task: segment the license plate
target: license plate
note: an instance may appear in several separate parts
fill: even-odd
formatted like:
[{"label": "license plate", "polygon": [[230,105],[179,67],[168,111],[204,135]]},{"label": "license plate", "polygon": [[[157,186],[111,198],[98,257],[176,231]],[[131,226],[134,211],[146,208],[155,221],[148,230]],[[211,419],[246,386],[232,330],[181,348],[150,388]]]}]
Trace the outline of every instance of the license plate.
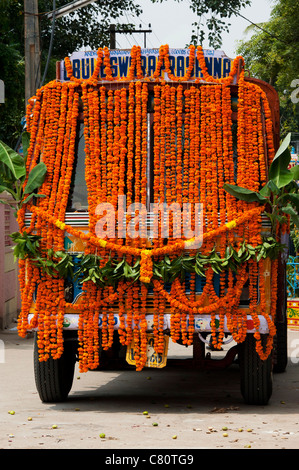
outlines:
[{"label": "license plate", "polygon": [[[144,367],[158,368],[162,368],[166,366],[169,338],[168,336],[164,336],[163,340],[164,342],[164,346],[163,353],[156,353],[154,349],[154,335],[150,333],[147,337],[147,360]],[[127,350],[126,357],[127,362],[132,365],[135,365],[135,361],[134,356],[135,352],[134,345],[134,341],[132,341],[131,345],[127,346]]]}]

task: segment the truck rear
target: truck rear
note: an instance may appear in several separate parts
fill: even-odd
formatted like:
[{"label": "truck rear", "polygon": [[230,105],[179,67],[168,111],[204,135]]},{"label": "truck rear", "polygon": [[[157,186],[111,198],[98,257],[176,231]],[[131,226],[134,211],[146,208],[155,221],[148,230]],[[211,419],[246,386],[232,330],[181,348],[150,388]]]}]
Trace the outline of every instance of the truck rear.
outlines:
[{"label": "truck rear", "polygon": [[[203,51],[201,47],[177,50],[162,46],[158,51],[133,47],[131,51],[110,51],[106,48],[68,58],[57,66],[57,79],[41,88],[29,102],[27,113],[27,125],[31,138],[27,161],[28,170],[41,160],[47,165],[47,176],[39,191],[43,196],[25,205],[18,215],[20,230],[36,236],[36,254],[20,261],[20,276],[22,307],[18,325],[20,336],[35,330],[35,375],[37,388],[42,402],[66,400],[71,388],[76,360],[82,373],[124,360],[138,371],[146,367],[166,367],[169,340],[193,348],[192,368],[227,367],[237,358],[240,368],[241,393],[247,403],[265,405],[271,397],[273,368],[281,372],[286,366],[286,316],[285,261],[281,255],[275,256],[284,226],[273,235],[271,224],[261,204],[239,200],[223,189],[225,184],[233,184],[257,191],[267,182],[269,168],[279,144],[279,107],[277,94],[271,86],[246,75],[242,57],[231,60],[219,51]],[[205,348],[217,351],[230,342],[232,346],[223,360],[213,360]]]}]

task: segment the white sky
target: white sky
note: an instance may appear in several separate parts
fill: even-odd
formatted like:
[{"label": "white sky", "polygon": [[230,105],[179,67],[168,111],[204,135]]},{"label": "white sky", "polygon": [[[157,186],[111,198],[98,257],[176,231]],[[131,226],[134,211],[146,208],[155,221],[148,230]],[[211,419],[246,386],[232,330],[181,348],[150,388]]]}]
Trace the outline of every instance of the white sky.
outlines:
[{"label": "white sky", "polygon": [[[138,0],[143,10],[143,15],[139,18],[135,19],[128,15],[124,18],[124,22],[130,22],[136,25],[135,29],[139,29],[140,23],[143,29],[151,29],[153,32],[146,35],[146,46],[149,48],[157,48],[163,44],[168,44],[170,48],[184,48],[190,39],[192,31],[192,23],[196,21],[196,17],[189,7],[190,1],[184,0],[179,3],[174,0],[167,0],[162,3],[157,3],[153,4],[150,0]],[[229,33],[222,33],[223,43],[221,48],[229,57],[234,58],[236,55],[236,41],[251,37],[248,33],[245,37],[245,30],[251,23],[238,16],[233,16],[229,21],[231,25]],[[252,0],[251,7],[244,8],[239,12],[254,23],[260,23],[269,20],[271,10],[273,6],[273,0]],[[120,49],[126,48],[131,48],[134,44],[144,47],[144,34],[140,33],[131,35],[120,34],[116,33],[116,47]],[[208,44],[204,44],[204,47],[208,48]],[[150,22],[151,28],[148,27]]]}]

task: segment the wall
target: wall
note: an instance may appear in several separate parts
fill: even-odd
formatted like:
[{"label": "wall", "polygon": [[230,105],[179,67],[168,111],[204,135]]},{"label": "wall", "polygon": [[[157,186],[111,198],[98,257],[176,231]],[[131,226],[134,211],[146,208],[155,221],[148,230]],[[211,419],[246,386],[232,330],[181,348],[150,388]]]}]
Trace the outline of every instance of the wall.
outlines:
[{"label": "wall", "polygon": [[[14,262],[13,249],[12,251],[13,244],[9,234],[15,231],[18,231],[17,223],[13,214],[14,211],[10,207],[0,203],[0,329],[4,329],[9,327],[13,320],[17,318],[18,313],[20,309],[20,296],[18,284],[18,263]],[[3,194],[1,194],[1,199],[4,199]]]}]

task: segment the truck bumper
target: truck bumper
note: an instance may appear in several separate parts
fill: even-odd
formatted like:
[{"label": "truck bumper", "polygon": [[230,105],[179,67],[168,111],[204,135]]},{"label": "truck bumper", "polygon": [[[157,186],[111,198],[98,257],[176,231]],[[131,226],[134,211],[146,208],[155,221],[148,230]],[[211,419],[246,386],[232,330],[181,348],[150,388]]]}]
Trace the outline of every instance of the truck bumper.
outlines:
[{"label": "truck bumper", "polygon": [[[212,329],[211,324],[212,319],[210,315],[194,315],[194,333],[211,333]],[[78,330],[79,314],[68,313],[64,315],[64,321],[63,325],[65,330]],[[269,333],[268,324],[264,316],[260,315],[258,317],[260,322],[259,331],[261,334],[265,334]],[[247,333],[254,333],[255,331],[254,324],[251,316],[247,314]],[[171,324],[171,314],[164,314],[164,331],[170,330]],[[154,315],[148,314],[146,318],[148,326],[148,332],[153,331],[154,321]],[[120,328],[120,321],[119,316],[116,312],[114,315],[114,329],[117,330]],[[99,314],[99,329],[102,329],[103,314]],[[224,327],[224,332],[229,334],[230,332],[227,327],[227,323],[225,318]],[[33,314],[28,314],[28,320],[29,324],[33,317]],[[216,327],[219,320],[219,315],[215,315]],[[189,325],[189,316],[187,316],[187,325]],[[32,328],[32,331],[37,330],[37,328]],[[123,316],[126,320],[126,315]],[[134,327],[133,323],[131,327]]]}]

